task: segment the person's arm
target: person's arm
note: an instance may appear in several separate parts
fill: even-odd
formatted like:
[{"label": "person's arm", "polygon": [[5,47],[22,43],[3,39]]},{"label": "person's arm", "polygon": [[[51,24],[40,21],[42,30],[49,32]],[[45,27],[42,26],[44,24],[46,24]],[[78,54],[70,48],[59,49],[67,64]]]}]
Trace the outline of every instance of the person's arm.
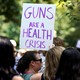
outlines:
[{"label": "person's arm", "polygon": [[14,80],[25,80],[20,76],[15,76],[11,79]]},{"label": "person's arm", "polygon": [[31,80],[41,80],[41,77],[42,73],[35,73],[37,74],[33,74],[30,79]]}]

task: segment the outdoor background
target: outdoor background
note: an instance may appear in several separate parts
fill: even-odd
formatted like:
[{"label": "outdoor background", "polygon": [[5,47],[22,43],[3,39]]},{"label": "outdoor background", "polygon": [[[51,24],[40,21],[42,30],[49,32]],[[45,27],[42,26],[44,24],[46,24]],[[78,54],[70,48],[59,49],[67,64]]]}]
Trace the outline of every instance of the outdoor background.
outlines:
[{"label": "outdoor background", "polygon": [[56,30],[57,34],[57,36],[63,39],[65,43],[66,47],[71,46],[75,47],[78,39],[80,39],[80,0],[0,0],[0,35],[6,36],[10,38],[10,39],[14,39],[17,43],[18,44],[17,46],[18,48],[19,44],[20,31],[21,21],[22,9],[22,5],[25,1],[25,3],[30,3],[45,4],[56,4],[56,13],[54,29]]}]

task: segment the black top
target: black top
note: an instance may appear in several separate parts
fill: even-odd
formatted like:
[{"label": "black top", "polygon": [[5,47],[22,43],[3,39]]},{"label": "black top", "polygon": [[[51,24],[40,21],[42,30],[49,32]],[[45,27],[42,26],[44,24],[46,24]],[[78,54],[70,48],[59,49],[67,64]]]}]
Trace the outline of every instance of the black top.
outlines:
[{"label": "black top", "polygon": [[45,80],[44,77],[44,75],[42,73],[41,80]]}]

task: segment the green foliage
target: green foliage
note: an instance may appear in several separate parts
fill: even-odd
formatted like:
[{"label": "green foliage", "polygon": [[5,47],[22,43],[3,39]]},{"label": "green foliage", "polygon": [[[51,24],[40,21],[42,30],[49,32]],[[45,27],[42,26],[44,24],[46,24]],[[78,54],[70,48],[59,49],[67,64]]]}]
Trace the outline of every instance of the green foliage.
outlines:
[{"label": "green foliage", "polygon": [[20,14],[21,8],[20,3],[15,0],[0,0],[0,35],[6,36],[10,38],[11,39],[17,40],[16,41],[18,45],[19,42],[20,28],[21,16],[21,12]]},{"label": "green foliage", "polygon": [[4,22],[6,22],[10,21],[14,22],[18,24],[20,24],[20,15],[21,17],[20,12],[20,8],[19,4],[15,1],[17,0],[0,0],[0,15],[3,15],[5,17]]},{"label": "green foliage", "polygon": [[[80,1],[77,0],[77,1],[74,2],[73,0],[70,4],[70,6],[68,3],[68,7],[67,7],[69,11],[69,14],[67,16],[69,17],[70,21],[70,29],[72,27],[76,30],[74,31],[68,35],[66,37],[65,35],[65,40],[70,43],[71,46],[75,46],[78,39],[80,39],[79,31],[80,29],[80,15],[79,17],[80,11]],[[68,39],[68,38],[72,39],[72,41]],[[71,7],[73,8],[70,8]]]},{"label": "green foliage", "polygon": [[59,3],[58,1],[59,4],[57,4],[56,18],[55,25],[55,30],[57,31],[57,35],[62,38],[63,38],[66,44],[66,46],[75,46],[78,39],[80,39],[80,37],[79,33],[80,27],[79,28],[80,24],[80,18],[79,13],[80,15],[80,9],[79,11],[80,7],[80,3],[79,5],[80,1],[78,0],[73,1],[75,0],[69,0],[63,1],[65,0],[59,0]]},{"label": "green foliage", "polygon": [[19,41],[20,31],[20,27],[15,24],[16,23],[10,22],[8,23],[6,23],[1,26],[0,35],[6,36],[10,38],[10,39],[14,39],[17,43],[17,48],[19,45]]}]

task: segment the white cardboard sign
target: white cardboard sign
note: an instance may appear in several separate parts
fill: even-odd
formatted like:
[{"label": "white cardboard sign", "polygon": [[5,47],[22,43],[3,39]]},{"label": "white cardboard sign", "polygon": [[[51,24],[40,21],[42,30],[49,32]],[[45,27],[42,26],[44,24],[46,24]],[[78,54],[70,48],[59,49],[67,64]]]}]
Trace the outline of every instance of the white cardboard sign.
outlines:
[{"label": "white cardboard sign", "polygon": [[54,27],[55,14],[55,10],[56,6],[52,4],[30,4],[24,3],[23,6],[22,18],[21,25],[20,40],[20,48],[24,48],[36,50],[48,50],[50,45],[54,44],[53,43]]}]

